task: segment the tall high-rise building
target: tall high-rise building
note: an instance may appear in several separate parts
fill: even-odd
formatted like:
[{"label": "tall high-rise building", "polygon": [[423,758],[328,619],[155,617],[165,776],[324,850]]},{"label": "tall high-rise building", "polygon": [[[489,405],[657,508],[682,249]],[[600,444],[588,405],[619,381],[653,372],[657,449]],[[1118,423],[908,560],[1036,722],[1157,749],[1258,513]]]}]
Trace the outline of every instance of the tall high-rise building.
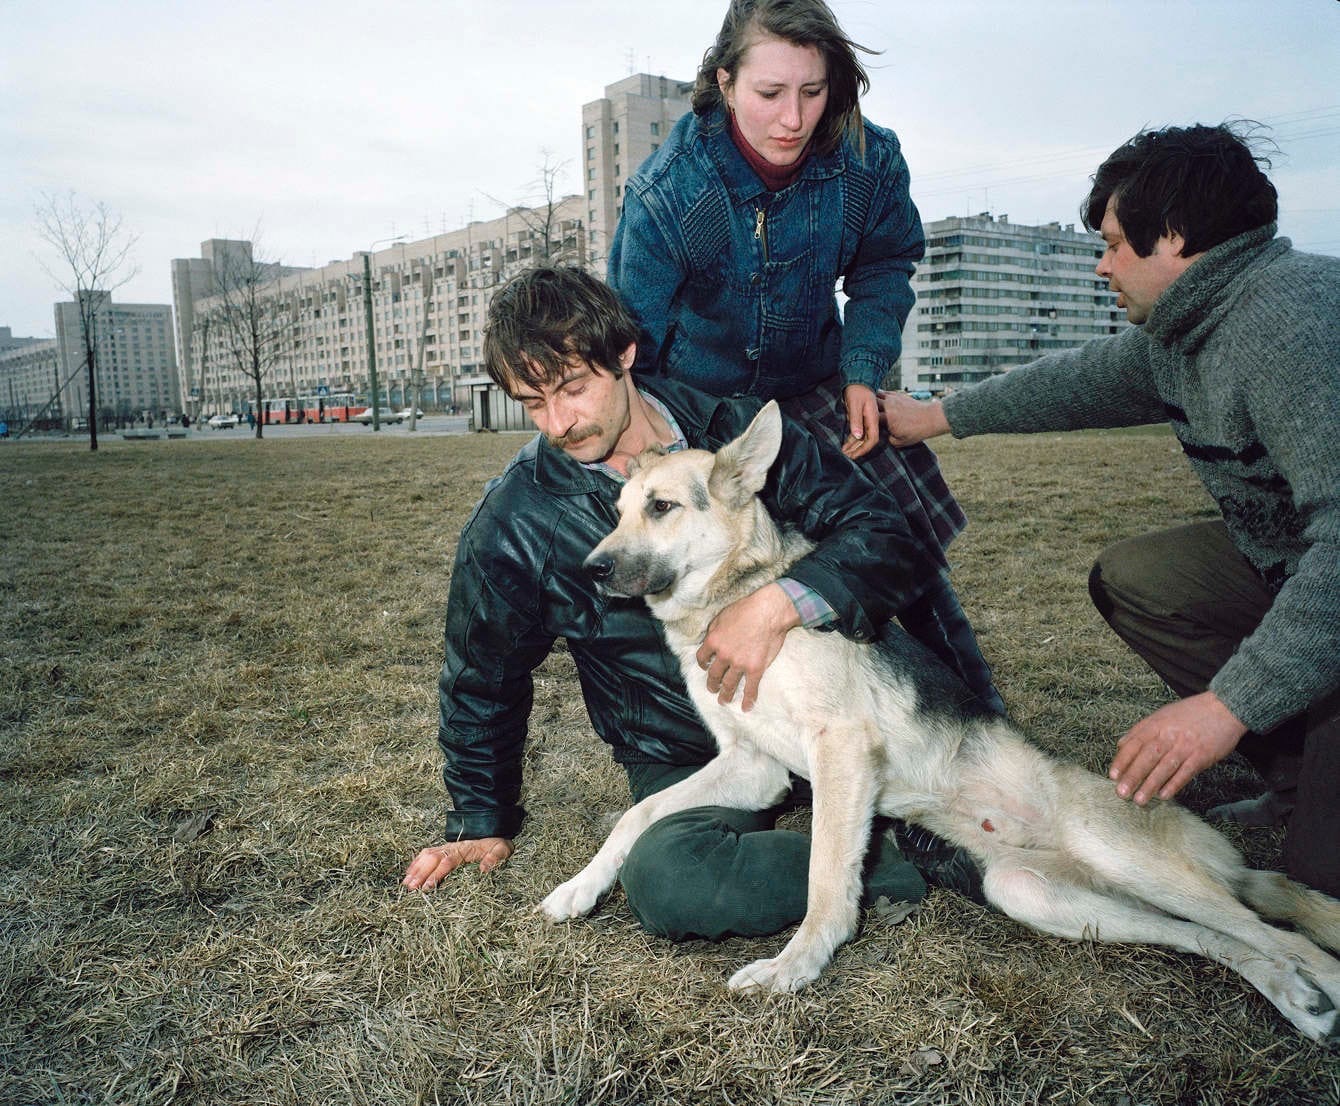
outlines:
[{"label": "tall high-rise building", "polygon": [[912,281],[918,298],[903,330],[902,387],[938,393],[995,375],[1054,350],[1070,348],[1129,326],[1106,282],[1093,271],[1105,247],[1100,236],[1054,222],[1040,226],[1011,224],[1005,214],[947,218],[926,224],[927,252]]},{"label": "tall high-rise building", "polygon": [[611,239],[622,211],[624,186],[629,176],[658,148],[677,120],[691,109],[693,82],[637,73],[606,87],[604,97],[583,105],[581,160],[591,267],[603,277]]},{"label": "tall high-rise building", "polygon": [[[100,416],[135,417],[148,414],[156,418],[179,410],[180,387],[172,333],[172,308],[166,304],[118,304],[106,295],[93,316],[96,362],[97,404]],[[56,339],[63,388],[61,401],[66,413],[85,412],[88,406],[84,340],[79,304],[73,301],[54,304]]]}]

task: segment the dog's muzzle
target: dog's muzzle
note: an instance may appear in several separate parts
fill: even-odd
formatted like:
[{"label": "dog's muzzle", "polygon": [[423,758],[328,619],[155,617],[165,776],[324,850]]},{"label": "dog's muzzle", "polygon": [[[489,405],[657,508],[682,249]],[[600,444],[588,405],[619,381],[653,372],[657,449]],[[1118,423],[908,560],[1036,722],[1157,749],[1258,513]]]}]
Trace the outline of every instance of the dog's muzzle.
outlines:
[{"label": "dog's muzzle", "polygon": [[615,563],[613,557],[603,556],[587,558],[584,564],[585,571],[594,579],[600,582],[608,581],[615,571]]}]

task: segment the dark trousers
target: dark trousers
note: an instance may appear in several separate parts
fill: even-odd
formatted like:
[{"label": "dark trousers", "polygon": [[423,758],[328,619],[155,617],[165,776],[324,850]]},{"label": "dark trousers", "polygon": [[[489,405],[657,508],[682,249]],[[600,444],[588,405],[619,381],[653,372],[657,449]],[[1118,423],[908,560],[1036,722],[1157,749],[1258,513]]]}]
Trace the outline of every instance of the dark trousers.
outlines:
[{"label": "dark trousers", "polygon": [[[1096,607],[1116,632],[1181,698],[1203,692],[1243,639],[1252,633],[1276,598],[1233,545],[1222,520],[1188,525],[1123,541],[1102,552],[1090,575],[1089,588]],[[1292,799],[1295,805],[1287,827],[1284,864],[1291,878],[1340,897],[1340,692],[1334,692],[1266,734],[1245,734],[1238,748],[1273,790]]]},{"label": "dark trousers", "polygon": [[[774,828],[777,817],[789,806],[785,801],[780,807],[755,812],[723,807],[702,807],[679,812],[655,823],[636,840],[619,874],[631,912],[647,932],[674,940],[770,935],[802,920],[806,910],[810,839],[806,833]],[[901,856],[895,845],[877,828],[872,838],[865,865],[863,902],[869,903],[884,895],[892,901],[918,902],[926,895],[926,884],[915,868]],[[690,775],[697,767],[656,764],[626,764],[633,800],[638,801]]]}]

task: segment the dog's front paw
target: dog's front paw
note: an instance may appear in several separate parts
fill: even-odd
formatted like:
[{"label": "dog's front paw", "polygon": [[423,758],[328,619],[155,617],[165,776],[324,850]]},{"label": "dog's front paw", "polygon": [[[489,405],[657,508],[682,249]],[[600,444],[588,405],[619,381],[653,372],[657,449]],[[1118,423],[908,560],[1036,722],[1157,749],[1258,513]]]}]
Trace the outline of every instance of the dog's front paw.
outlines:
[{"label": "dog's front paw", "polygon": [[556,922],[564,921],[584,916],[592,910],[599,896],[601,888],[591,881],[583,878],[582,873],[555,888],[536,908],[550,920]]},{"label": "dog's front paw", "polygon": [[741,969],[732,976],[728,983],[730,990],[749,992],[769,991],[775,993],[794,993],[817,978],[818,973],[801,970],[784,956],[770,959],[761,959]]}]

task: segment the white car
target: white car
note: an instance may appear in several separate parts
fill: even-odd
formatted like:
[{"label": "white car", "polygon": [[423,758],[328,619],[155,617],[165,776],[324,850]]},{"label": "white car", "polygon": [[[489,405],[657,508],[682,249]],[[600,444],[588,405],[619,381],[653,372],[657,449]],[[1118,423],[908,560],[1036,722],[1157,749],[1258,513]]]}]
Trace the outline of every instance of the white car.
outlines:
[{"label": "white car", "polygon": [[238,418],[235,414],[229,413],[221,413],[211,416],[208,420],[208,424],[211,429],[229,429],[236,428],[238,424]]},{"label": "white car", "polygon": [[[381,408],[378,416],[380,424],[399,424],[409,417],[409,408],[399,411],[392,411],[386,408]],[[373,418],[372,408],[370,407],[348,420],[366,425],[371,425]]]}]

